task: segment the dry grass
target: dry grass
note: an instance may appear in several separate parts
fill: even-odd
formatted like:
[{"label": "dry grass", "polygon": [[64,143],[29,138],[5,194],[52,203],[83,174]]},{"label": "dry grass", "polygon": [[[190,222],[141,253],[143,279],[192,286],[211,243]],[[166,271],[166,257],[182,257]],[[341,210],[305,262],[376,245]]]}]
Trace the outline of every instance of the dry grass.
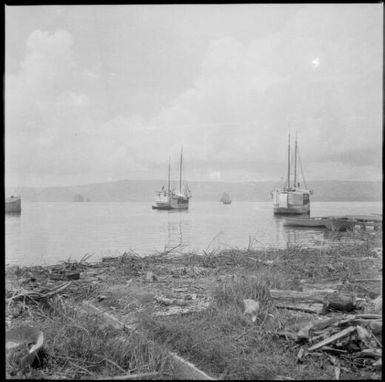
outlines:
[{"label": "dry grass", "polygon": [[[282,249],[253,250],[251,244],[247,249],[211,250],[202,255],[191,253],[176,257],[162,254],[143,258],[132,252],[128,253],[109,263],[96,264],[93,268],[105,270],[109,278],[97,284],[90,284],[81,280],[66,290],[68,298],[58,295],[38,302],[31,299],[12,300],[7,309],[7,316],[39,327],[45,333],[45,356],[38,368],[29,368],[22,371],[14,364],[7,362],[7,378],[91,379],[132,373],[159,372],[166,378],[170,377],[167,349],[171,349],[188,359],[210,375],[225,379],[271,379],[278,375],[301,379],[334,379],[334,368],[325,355],[308,357],[305,364],[297,363],[298,344],[277,334],[284,328],[305,318],[302,314],[276,309],[272,303],[268,289],[301,289],[301,280],[320,282],[327,280],[349,281],[370,276],[370,266],[376,262],[370,259],[371,247],[382,247],[382,234],[343,233],[340,241],[333,247],[310,249],[297,245]],[[162,267],[168,272],[174,266],[203,268],[209,276],[227,275],[212,292],[212,302],[207,310],[178,316],[154,317],[144,312],[140,317],[142,330],[146,332],[150,340],[155,340],[158,345],[121,331],[105,327],[95,318],[83,315],[71,308],[71,303],[96,296],[101,285],[111,291],[115,291],[114,283],[144,275],[149,270],[153,271]],[[246,297],[260,301],[260,308],[257,319],[254,323],[242,313],[242,302]],[[362,372],[352,363],[340,377],[346,379],[362,379]],[[15,270],[20,279],[27,274],[44,274],[42,267]],[[346,287],[356,291],[358,287],[347,283]],[[360,260],[367,257],[365,264]]]},{"label": "dry grass", "polygon": [[72,309],[60,296],[55,296],[48,304],[30,305],[29,310],[30,319],[29,323],[40,328],[44,333],[45,339],[43,358],[38,368],[28,367],[21,370],[17,362],[7,359],[6,378],[49,379],[94,379],[98,377],[108,377],[133,373],[158,372],[165,378],[170,374],[168,362],[169,357],[166,349],[162,347],[146,341],[141,337],[126,333],[119,330],[104,326],[96,317],[82,314],[78,311]]}]

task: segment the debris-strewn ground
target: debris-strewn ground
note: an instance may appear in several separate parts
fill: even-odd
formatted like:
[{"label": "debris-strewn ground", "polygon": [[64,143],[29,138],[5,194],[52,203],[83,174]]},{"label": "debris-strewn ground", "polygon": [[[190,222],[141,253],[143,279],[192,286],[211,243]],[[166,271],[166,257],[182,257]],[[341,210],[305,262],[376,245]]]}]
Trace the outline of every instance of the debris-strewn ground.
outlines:
[{"label": "debris-strewn ground", "polygon": [[[382,231],[369,233],[340,233],[343,238],[352,237],[332,247],[315,249],[290,246],[286,249],[213,251],[202,255],[170,252],[143,258],[132,252],[93,264],[86,258],[79,262],[66,262],[52,267],[9,267],[6,271],[6,311],[7,329],[29,324],[39,328],[44,334],[44,346],[39,359],[21,369],[16,356],[7,354],[7,378],[62,378],[71,379],[105,377],[133,374],[152,379],[174,378],[167,351],[174,351],[213,377],[226,379],[380,379],[382,354]],[[97,318],[82,314],[85,301],[113,316],[135,331],[145,334],[149,342],[132,337],[132,331],[111,328]],[[258,301],[254,319],[245,312],[245,299]]]}]

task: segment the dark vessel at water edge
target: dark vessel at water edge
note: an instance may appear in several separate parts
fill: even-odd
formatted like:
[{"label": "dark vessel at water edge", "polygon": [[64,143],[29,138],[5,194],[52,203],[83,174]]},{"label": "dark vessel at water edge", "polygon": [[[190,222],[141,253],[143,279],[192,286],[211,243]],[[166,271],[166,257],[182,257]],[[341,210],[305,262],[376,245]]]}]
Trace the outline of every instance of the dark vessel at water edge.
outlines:
[{"label": "dark vessel at water edge", "polygon": [[5,199],[5,212],[8,213],[13,213],[18,214],[16,213],[21,213],[21,197],[19,196],[13,196],[13,195]]}]

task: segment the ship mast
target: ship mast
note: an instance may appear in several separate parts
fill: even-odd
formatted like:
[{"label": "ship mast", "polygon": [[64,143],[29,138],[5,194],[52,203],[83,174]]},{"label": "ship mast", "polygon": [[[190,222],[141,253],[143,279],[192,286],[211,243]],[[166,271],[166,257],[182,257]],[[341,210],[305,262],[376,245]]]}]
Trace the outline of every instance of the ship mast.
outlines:
[{"label": "ship mast", "polygon": [[290,188],[290,134],[289,132],[288,139],[288,177],[287,175],[288,183],[288,188]]},{"label": "ship mast", "polygon": [[168,196],[170,193],[170,158],[169,156],[169,160],[168,175]]},{"label": "ship mast", "polygon": [[297,187],[297,133],[296,131],[295,142],[295,159],[294,176],[294,187]]},{"label": "ship mast", "polygon": [[183,147],[182,145],[180,160],[180,194],[182,194],[182,168],[183,152]]}]

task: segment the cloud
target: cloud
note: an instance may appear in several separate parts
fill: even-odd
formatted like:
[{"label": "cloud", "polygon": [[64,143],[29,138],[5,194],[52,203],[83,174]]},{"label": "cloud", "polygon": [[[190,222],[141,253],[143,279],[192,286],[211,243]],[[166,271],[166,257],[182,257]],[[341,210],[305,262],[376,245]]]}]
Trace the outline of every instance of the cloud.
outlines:
[{"label": "cloud", "polygon": [[[28,179],[54,179],[55,174],[63,174],[63,179],[80,179],[84,182],[135,177],[156,178],[166,173],[169,155],[175,164],[183,143],[187,174],[193,179],[250,180],[279,179],[286,167],[287,133],[297,131],[306,177],[357,177],[360,169],[372,174],[380,172],[382,108],[381,90],[382,68],[382,40],[380,28],[360,7],[344,8],[339,12],[330,7],[300,8],[278,28],[269,33],[257,33],[247,39],[235,34],[204,34],[208,40],[202,56],[200,69],[188,83],[185,69],[182,82],[178,69],[189,56],[178,56],[177,65],[167,54],[167,44],[162,42],[162,65],[156,68],[151,66],[156,61],[147,48],[133,52],[119,53],[119,39],[115,38],[112,53],[105,46],[102,50],[104,61],[103,67],[94,48],[82,45],[74,32],[61,30],[51,33],[39,30],[32,32],[27,39],[25,54],[17,72],[6,71],[6,167],[8,174],[16,174],[28,184]],[[169,29],[167,36],[171,34],[175,46],[183,45]],[[371,153],[360,157],[365,161],[353,160],[358,152]],[[80,61],[79,50],[90,59]],[[181,82],[187,86],[182,91],[175,85]],[[169,93],[170,86],[180,93]],[[146,67],[142,78],[141,66]]]}]

